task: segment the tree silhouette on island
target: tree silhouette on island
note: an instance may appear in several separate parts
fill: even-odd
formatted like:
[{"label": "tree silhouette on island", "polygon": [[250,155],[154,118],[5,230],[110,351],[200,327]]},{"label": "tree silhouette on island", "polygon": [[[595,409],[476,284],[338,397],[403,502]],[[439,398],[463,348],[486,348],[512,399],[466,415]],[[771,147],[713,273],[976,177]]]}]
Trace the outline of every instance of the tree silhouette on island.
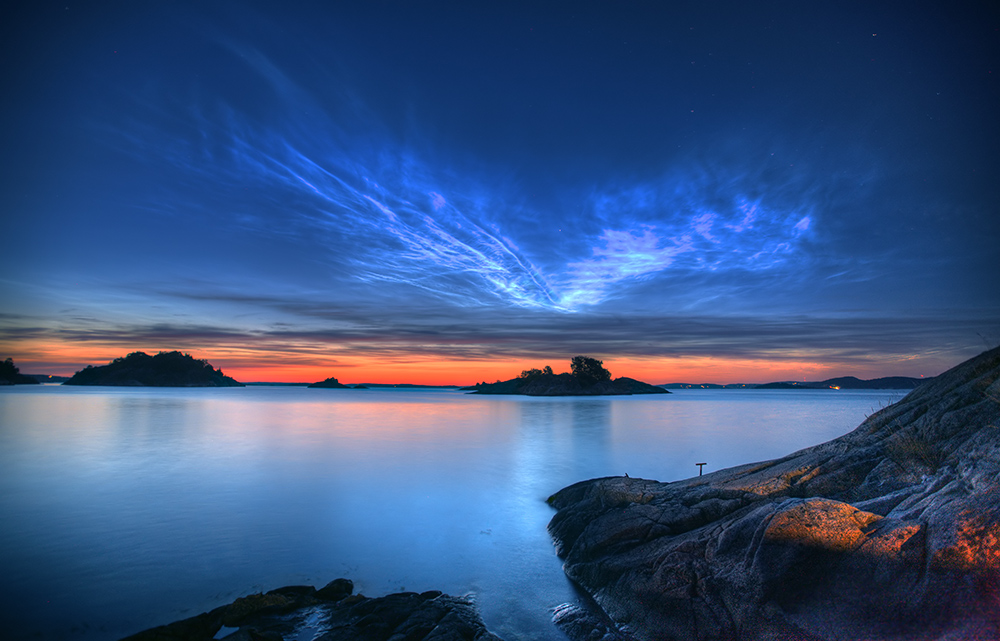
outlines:
[{"label": "tree silhouette on island", "polygon": [[15,366],[11,358],[7,358],[6,360],[0,363],[0,385],[27,384],[39,384],[38,380],[27,375],[20,374],[19,368]]},{"label": "tree silhouette on island", "polygon": [[113,360],[108,365],[95,367],[89,366],[75,374],[63,385],[136,386],[167,387],[243,387],[244,385],[230,377],[224,375],[221,369],[216,369],[208,362],[177,351],[160,352],[154,356],[138,351]]},{"label": "tree silhouette on island", "polygon": [[506,394],[536,396],[584,396],[650,394],[669,394],[667,390],[650,384],[626,377],[612,378],[610,371],[604,368],[602,361],[586,356],[576,356],[571,361],[571,372],[567,373],[555,374],[549,365],[539,369],[523,370],[517,378],[493,383],[481,383],[463,389],[480,394]]}]

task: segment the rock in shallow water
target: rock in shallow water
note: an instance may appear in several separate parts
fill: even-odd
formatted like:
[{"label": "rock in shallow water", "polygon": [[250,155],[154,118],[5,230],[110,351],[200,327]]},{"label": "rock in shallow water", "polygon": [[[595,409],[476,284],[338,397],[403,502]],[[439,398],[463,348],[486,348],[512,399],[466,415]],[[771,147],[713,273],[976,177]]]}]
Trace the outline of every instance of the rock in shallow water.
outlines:
[{"label": "rock in shallow water", "polygon": [[848,435],[778,460],[742,466],[671,484],[628,478],[597,479],[570,486],[549,499],[558,512],[549,525],[567,572],[625,632],[637,639],[839,640],[844,639],[1000,639],[1000,347],[960,365],[874,415]]},{"label": "rock in shallow water", "polygon": [[222,638],[232,641],[283,640],[287,638],[307,638],[321,641],[501,641],[499,637],[488,632],[470,599],[445,595],[438,591],[393,594],[375,598],[352,594],[354,585],[348,579],[337,579],[319,590],[309,586],[292,586],[239,598],[230,604],[188,619],[150,629],[128,637],[121,641],[211,641],[224,627],[236,629]]}]

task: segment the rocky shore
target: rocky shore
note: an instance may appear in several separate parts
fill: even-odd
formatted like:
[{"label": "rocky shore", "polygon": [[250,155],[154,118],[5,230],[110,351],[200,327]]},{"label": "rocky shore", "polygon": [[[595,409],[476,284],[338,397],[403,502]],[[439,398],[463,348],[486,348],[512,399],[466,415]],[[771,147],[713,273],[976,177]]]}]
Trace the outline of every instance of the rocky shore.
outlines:
[{"label": "rocky shore", "polygon": [[1000,638],[1000,351],[998,347],[958,366],[872,416],[848,435],[776,460],[741,466],[674,483],[617,477],[585,481],[564,489],[548,499],[557,512],[549,526],[567,575],[594,599],[595,612],[570,607],[556,616],[572,639],[697,640],[935,640]]},{"label": "rocky shore", "polygon": [[374,598],[353,594],[353,582],[340,578],[317,590],[314,586],[289,586],[240,598],[232,603],[188,619],[149,629],[126,638],[121,641],[210,641],[215,638],[230,641],[281,641],[285,639],[309,639],[320,641],[502,641],[487,630],[470,600],[433,591],[421,593],[400,593]]}]

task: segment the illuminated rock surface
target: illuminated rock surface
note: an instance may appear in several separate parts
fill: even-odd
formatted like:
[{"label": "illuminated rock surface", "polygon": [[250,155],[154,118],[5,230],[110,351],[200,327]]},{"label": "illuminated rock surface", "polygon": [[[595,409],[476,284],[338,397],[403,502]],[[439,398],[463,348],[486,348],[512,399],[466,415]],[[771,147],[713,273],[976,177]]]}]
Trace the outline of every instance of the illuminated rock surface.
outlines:
[{"label": "illuminated rock surface", "polygon": [[230,604],[185,620],[147,630],[128,637],[122,641],[208,641],[214,638],[238,641],[297,639],[313,639],[317,641],[396,641],[502,641],[489,632],[469,600],[445,595],[437,591],[421,593],[398,593],[376,598],[353,594],[353,584],[348,579],[337,579],[318,591],[313,586],[291,586],[240,598]]},{"label": "illuminated rock surface", "polygon": [[[998,347],[958,366],[872,416],[850,434],[777,460],[741,466],[674,483],[615,477],[586,481],[564,489],[549,499],[558,512],[549,525],[567,574],[591,595],[603,611],[592,614],[589,628],[584,612],[569,612],[563,629],[573,638],[684,639],[802,640],[867,639],[1000,639],[1000,351]],[[605,613],[616,623],[622,635],[600,628]]]}]

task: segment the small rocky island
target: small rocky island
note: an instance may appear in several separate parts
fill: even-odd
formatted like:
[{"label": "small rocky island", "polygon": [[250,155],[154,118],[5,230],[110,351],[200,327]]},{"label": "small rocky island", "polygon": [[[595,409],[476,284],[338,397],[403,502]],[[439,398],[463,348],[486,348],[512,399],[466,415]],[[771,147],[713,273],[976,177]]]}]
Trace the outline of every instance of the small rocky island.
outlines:
[{"label": "small rocky island", "polygon": [[576,356],[571,360],[571,373],[554,374],[551,367],[546,366],[542,369],[531,369],[523,371],[517,378],[493,383],[481,383],[464,389],[477,394],[495,394],[541,396],[587,396],[610,395],[655,394],[669,394],[669,390],[626,377],[611,379],[611,373],[603,367],[603,362],[586,356]]},{"label": "small rocky island", "polygon": [[992,349],[917,387],[902,400],[874,414],[847,435],[776,460],[744,465],[670,484],[621,476],[590,480],[567,487],[548,499],[557,512],[549,525],[567,576],[593,597],[600,610],[595,614],[571,605],[558,609],[555,619],[572,639],[697,640],[789,641],[999,639],[1000,630],[1000,348]]},{"label": "small rocky island", "polygon": [[333,376],[322,381],[313,383],[307,386],[309,388],[342,389],[351,389],[350,386],[342,384]]},{"label": "small rocky island", "polygon": [[216,369],[205,360],[197,359],[177,351],[161,352],[152,357],[142,351],[131,353],[124,357],[115,359],[105,366],[88,366],[71,377],[64,385],[129,386],[174,387],[243,387],[244,385],[230,377],[224,375],[221,369]]}]

